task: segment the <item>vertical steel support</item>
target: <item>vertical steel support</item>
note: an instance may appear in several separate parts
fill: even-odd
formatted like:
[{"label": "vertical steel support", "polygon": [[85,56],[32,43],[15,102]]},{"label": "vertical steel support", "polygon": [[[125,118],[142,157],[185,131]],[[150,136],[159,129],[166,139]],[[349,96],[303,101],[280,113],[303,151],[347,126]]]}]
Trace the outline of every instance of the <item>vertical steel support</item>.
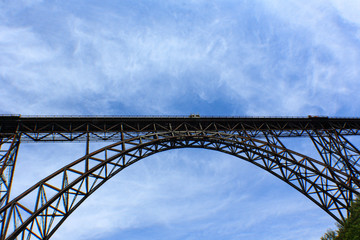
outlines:
[{"label": "vertical steel support", "polygon": [[[87,125],[86,142],[86,148],[85,153],[86,157],[85,172],[88,172],[89,170],[89,160],[88,156],[90,152],[90,140],[89,129],[89,125]],[[86,190],[88,193],[89,189],[89,177],[87,177],[85,183]]]},{"label": "vertical steel support", "polygon": [[[16,134],[4,138],[0,138],[0,209],[4,207],[8,203],[10,195],[11,188],[14,170],[15,168],[16,160],[20,142],[20,135]],[[4,222],[6,218],[6,212],[2,212],[0,215],[0,236],[2,236],[4,231]]]},{"label": "vertical steel support", "polygon": [[[125,143],[124,131],[123,128],[123,124],[121,124],[121,139],[120,139],[122,143],[122,150],[123,152],[126,148]],[[125,166],[126,162],[125,156],[123,156],[122,163],[123,166]]]},{"label": "vertical steel support", "polygon": [[[330,167],[325,171],[329,171],[334,179],[339,179],[339,175],[331,169],[335,169],[345,173],[349,176],[347,179],[341,179],[341,181],[345,183],[350,187],[356,189],[360,189],[359,178],[360,180],[360,161],[360,151],[353,145],[343,136],[336,131],[322,130],[324,131],[315,131],[315,134],[309,134],[311,139],[324,162],[324,163]],[[349,209],[351,203],[355,197],[353,192],[346,191],[341,194],[345,194],[343,197],[347,199],[346,203]],[[349,214],[349,211],[346,213]]]}]

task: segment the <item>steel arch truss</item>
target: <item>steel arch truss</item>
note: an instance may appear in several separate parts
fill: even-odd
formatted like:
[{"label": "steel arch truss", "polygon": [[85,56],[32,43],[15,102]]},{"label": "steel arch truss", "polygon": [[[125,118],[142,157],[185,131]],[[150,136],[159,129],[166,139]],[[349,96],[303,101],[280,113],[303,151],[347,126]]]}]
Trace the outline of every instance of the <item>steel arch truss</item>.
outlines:
[{"label": "steel arch truss", "polygon": [[61,169],[39,182],[35,185],[0,209],[0,213],[6,216],[2,221],[3,225],[1,239],[49,239],[67,217],[91,194],[99,188],[102,184],[125,168],[142,159],[159,152],[179,148],[203,148],[223,152],[248,161],[260,167],[281,179],[305,195],[338,221],[344,220],[354,195],[359,193],[360,183],[358,177],[350,172],[343,171],[339,168],[287,149],[275,134],[268,132],[263,140],[256,139],[243,132],[179,131],[169,131],[171,132],[143,133],[131,138],[123,137],[123,140],[86,155]]}]

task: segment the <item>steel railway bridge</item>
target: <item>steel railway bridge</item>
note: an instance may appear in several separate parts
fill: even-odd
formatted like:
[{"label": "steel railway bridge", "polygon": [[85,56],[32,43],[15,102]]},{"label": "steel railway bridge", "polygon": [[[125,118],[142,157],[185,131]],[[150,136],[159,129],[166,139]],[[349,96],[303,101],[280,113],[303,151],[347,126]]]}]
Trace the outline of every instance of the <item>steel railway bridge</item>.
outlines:
[{"label": "steel railway bridge", "polygon": [[[90,195],[98,189],[105,182],[125,168],[146,157],[162,151],[181,148],[200,148],[214,150],[226,153],[247,161],[271,173],[299,191],[339,222],[347,217],[349,207],[352,201],[360,192],[360,169],[359,162],[360,152],[349,140],[349,136],[360,135],[360,119],[316,117],[296,118],[250,118],[228,117],[201,117],[195,114],[187,117],[110,117],[80,116],[76,117],[66,116],[0,116],[0,239],[49,239],[70,214]],[[85,155],[43,179],[15,198],[11,199],[9,197],[17,155],[20,143],[33,142],[84,141],[86,148]],[[287,148],[284,144],[284,139],[310,138],[319,156],[315,159]],[[109,145],[93,152],[89,151],[89,141],[109,141]]]}]

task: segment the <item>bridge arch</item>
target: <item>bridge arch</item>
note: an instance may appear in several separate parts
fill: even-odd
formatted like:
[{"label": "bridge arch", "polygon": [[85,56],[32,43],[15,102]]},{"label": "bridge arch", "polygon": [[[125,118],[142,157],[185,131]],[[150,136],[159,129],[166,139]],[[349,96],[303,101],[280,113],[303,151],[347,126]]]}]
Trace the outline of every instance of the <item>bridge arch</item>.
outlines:
[{"label": "bridge arch", "polygon": [[89,196],[107,181],[125,168],[144,158],[163,151],[180,148],[203,148],[223,152],[245,160],[269,172],[287,183],[302,193],[338,221],[342,220],[350,203],[351,195],[358,193],[359,183],[355,186],[346,184],[352,177],[321,162],[285,148],[276,137],[269,135],[266,140],[255,139],[246,135],[217,132],[171,132],[140,134],[136,137],[130,138],[110,145],[93,152],[64,167],[42,180],[7,204],[0,211],[5,213],[5,219],[2,230],[3,234],[2,239],[13,239],[17,237],[21,239],[27,239],[33,237],[37,239],[49,239],[71,213]]}]

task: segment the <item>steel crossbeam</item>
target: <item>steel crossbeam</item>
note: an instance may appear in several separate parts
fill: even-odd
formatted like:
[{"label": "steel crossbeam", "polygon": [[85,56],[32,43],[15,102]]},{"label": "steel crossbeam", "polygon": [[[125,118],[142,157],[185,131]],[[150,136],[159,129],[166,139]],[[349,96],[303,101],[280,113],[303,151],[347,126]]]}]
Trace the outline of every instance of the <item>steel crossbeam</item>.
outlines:
[{"label": "steel crossbeam", "polygon": [[[360,151],[344,136],[351,135],[359,135],[360,119],[339,119],[322,117],[300,118],[216,118],[154,117],[142,118],[126,117],[96,118],[86,117],[31,117],[7,116],[0,117],[1,161],[1,201],[0,212],[1,240],[10,239],[49,239],[70,214],[89,196],[107,181],[125,168],[142,159],[159,152],[180,148],[201,148],[223,152],[247,161],[271,173],[302,193],[336,220],[343,221],[347,216],[351,202],[360,192]],[[13,171],[20,142],[29,141],[86,141],[85,156],[58,170],[9,202],[9,197]],[[312,158],[287,148],[282,140],[286,137],[303,137],[311,139],[320,155],[320,160]],[[89,151],[89,141],[114,141],[116,142],[93,152]]]}]

